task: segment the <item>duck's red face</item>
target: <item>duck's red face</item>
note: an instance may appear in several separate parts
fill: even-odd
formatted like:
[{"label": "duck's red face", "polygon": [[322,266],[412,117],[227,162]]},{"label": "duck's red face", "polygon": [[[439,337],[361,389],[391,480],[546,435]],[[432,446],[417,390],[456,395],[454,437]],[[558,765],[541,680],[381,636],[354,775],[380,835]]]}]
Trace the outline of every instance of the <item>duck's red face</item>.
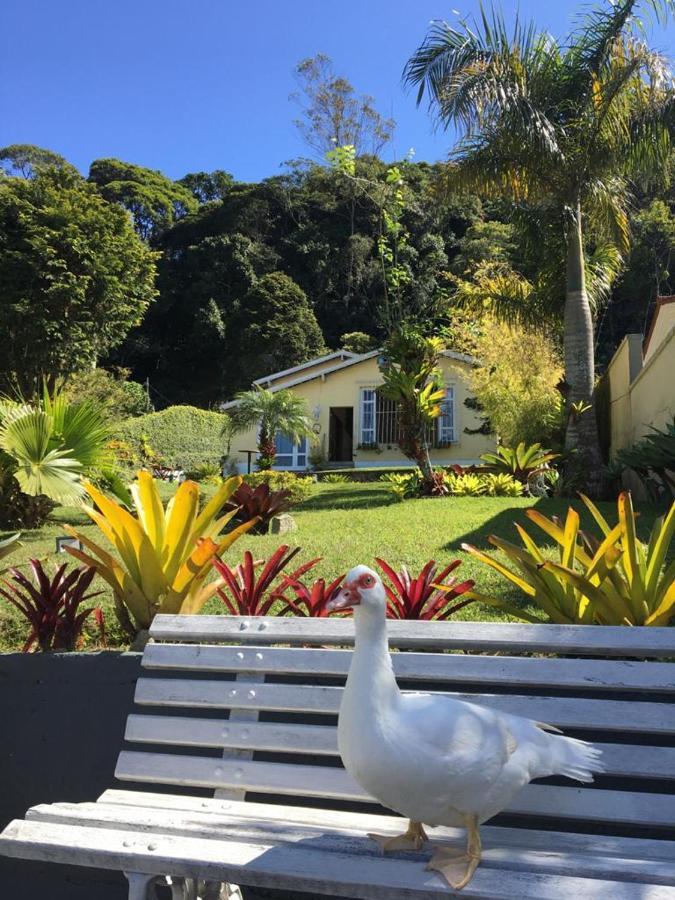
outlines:
[{"label": "duck's red face", "polygon": [[361,604],[363,598],[361,593],[372,589],[376,584],[376,580],[374,576],[368,572],[364,572],[359,574],[354,578],[347,580],[335,598],[328,603],[328,610],[335,611],[351,609]]}]

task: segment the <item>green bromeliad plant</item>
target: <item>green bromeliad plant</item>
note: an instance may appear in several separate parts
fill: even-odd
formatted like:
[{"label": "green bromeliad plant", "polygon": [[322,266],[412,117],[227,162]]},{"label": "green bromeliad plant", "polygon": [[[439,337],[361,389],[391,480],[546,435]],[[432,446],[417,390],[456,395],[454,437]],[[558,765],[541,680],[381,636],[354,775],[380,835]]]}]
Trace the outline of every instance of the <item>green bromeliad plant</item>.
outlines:
[{"label": "green bromeliad plant", "polygon": [[522,441],[514,448],[500,447],[493,453],[486,453],[481,456],[481,460],[486,463],[492,472],[499,474],[510,474],[515,479],[527,487],[533,478],[549,470],[549,464],[560,455],[543,449],[539,442],[528,446]]},{"label": "green bromeliad plant", "polygon": [[[667,625],[675,615],[675,560],[668,561],[669,548],[675,532],[675,502],[667,515],[655,521],[648,544],[644,544],[636,537],[636,517],[629,492],[623,492],[618,499],[618,523],[611,526],[591,501],[582,494],[582,499],[602,533],[601,539],[581,531],[579,514],[570,507],[564,524],[555,518],[549,519],[534,508],[526,511],[527,517],[558,545],[558,561],[548,558],[524,528],[516,524],[523,546],[519,546],[494,535],[489,536],[490,543],[504,553],[512,564],[512,569],[495,558],[469,544],[462,544],[463,549],[502,575],[545,613],[551,622],[560,624]],[[541,622],[539,618],[503,600],[473,592],[474,598],[529,622]]]}]

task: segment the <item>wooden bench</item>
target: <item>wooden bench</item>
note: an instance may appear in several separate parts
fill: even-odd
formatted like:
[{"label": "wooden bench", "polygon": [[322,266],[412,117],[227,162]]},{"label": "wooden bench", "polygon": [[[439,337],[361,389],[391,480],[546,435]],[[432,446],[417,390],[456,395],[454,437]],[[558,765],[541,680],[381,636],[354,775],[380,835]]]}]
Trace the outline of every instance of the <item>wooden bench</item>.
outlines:
[{"label": "wooden bench", "polygon": [[[365,833],[400,830],[401,821],[380,808],[347,776],[337,757],[335,721],[350,657],[353,629],[351,620],[159,616],[153,625],[135,695],[140,710],[130,715],[115,775],[135,789],[107,791],[94,803],[40,805],[9,825],[0,839],[1,855],[125,871],[132,900],[145,898],[153,878],[171,876],[173,898],[196,898],[198,881],[248,885],[321,895],[368,898],[445,898],[453,893],[436,874],[425,870],[426,853],[382,857]],[[390,629],[396,672],[403,687],[453,693],[499,709],[542,720],[602,745],[607,772],[589,787],[562,779],[528,786],[505,813],[483,828],[484,860],[463,895],[474,898],[590,898],[658,900],[675,896],[675,629],[468,623],[392,622]],[[459,831],[437,829],[431,839],[464,840]]]}]

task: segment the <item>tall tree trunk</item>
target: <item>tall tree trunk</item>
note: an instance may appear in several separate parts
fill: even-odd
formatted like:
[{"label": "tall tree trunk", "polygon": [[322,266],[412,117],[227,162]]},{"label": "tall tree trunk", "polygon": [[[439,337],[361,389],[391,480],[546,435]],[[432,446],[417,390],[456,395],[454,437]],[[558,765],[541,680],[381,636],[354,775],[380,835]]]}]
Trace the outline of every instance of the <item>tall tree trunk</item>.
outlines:
[{"label": "tall tree trunk", "polygon": [[575,219],[567,240],[566,296],[564,315],[564,350],[565,376],[568,387],[566,400],[568,416],[565,438],[566,451],[576,451],[571,463],[571,469],[583,473],[587,492],[596,497],[601,493],[603,480],[601,468],[602,462],[599,446],[597,424],[593,407],[577,417],[570,414],[572,405],[581,402],[592,405],[595,375],[594,358],[593,323],[585,283],[585,264],[583,251],[581,209],[577,204]]}]

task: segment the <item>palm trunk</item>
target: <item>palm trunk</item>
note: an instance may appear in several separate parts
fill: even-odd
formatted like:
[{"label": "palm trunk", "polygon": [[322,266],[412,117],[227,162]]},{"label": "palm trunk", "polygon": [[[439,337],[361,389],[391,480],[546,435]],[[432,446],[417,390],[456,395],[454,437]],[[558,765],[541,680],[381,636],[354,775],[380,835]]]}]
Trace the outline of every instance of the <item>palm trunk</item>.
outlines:
[{"label": "palm trunk", "polygon": [[571,463],[571,469],[583,473],[586,487],[591,496],[598,496],[602,487],[601,458],[594,407],[577,417],[570,415],[572,404],[581,402],[592,405],[595,378],[593,334],[593,322],[585,284],[585,267],[582,238],[581,210],[578,205],[567,243],[566,297],[564,315],[564,350],[565,376],[568,387],[568,393],[566,398],[568,415],[565,439],[566,451],[576,451]]}]

